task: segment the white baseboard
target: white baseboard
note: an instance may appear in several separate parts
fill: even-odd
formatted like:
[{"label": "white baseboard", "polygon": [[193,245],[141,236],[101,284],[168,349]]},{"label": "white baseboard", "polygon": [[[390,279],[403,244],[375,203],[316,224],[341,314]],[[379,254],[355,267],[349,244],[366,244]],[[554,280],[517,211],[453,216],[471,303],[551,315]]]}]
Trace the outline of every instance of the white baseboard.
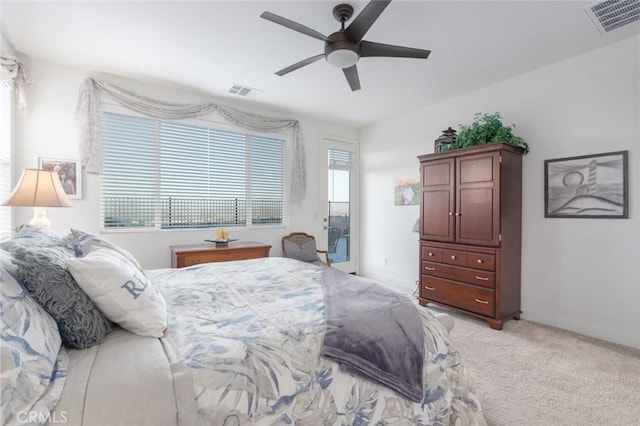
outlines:
[{"label": "white baseboard", "polygon": [[415,282],[385,275],[368,269],[362,269],[359,273],[361,276],[372,279],[384,285],[392,288],[400,292],[407,294],[413,294],[417,286]]},{"label": "white baseboard", "polygon": [[529,309],[523,307],[521,317],[527,320],[566,330],[576,333],[588,336],[637,349],[640,349],[640,336],[613,329],[605,324],[594,324],[596,323],[587,324],[582,321],[577,321],[573,319],[552,314],[548,312],[543,312]]}]

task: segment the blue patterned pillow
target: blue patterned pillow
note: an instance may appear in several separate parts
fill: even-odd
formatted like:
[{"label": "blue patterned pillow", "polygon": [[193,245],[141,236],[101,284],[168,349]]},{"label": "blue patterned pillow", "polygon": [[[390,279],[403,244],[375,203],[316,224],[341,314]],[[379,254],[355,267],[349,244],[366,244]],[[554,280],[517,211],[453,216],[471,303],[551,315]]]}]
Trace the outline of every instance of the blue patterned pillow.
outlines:
[{"label": "blue patterned pillow", "polygon": [[16,234],[13,239],[0,242],[0,248],[12,253],[17,247],[56,247],[70,253],[74,253],[74,245],[70,237],[64,237],[57,233],[48,229],[31,225],[20,225],[16,230]]},{"label": "blue patterned pillow", "polygon": [[73,257],[72,253],[64,250],[59,247],[16,247],[13,252],[14,263],[18,266],[18,275],[32,296],[56,321],[64,345],[71,348],[82,349],[100,343],[111,329],[111,324],[98,309],[78,285],[70,273],[65,263],[65,258]]},{"label": "blue patterned pillow", "polygon": [[18,248],[31,248],[50,247],[60,251],[65,256],[73,256],[75,252],[73,241],[70,237],[64,237],[57,233],[46,228],[32,225],[22,225],[16,228],[16,235],[11,240],[0,241],[0,248],[13,255]]},{"label": "blue patterned pillow", "polygon": [[57,402],[60,396],[60,389],[64,381],[64,375],[58,375],[56,361],[61,345],[61,339],[56,323],[50,315],[30,297],[26,289],[16,280],[17,272],[15,267],[11,262],[9,253],[0,249],[0,351],[2,367],[0,381],[1,406],[0,415],[3,424],[18,423],[18,413],[26,412],[47,414]]}]

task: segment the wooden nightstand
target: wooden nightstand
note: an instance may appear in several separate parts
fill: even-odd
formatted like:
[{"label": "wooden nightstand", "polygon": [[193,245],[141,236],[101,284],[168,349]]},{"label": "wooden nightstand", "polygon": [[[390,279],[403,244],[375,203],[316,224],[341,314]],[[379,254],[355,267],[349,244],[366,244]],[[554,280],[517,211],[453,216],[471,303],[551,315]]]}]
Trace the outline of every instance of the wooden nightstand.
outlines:
[{"label": "wooden nightstand", "polygon": [[253,259],[257,258],[268,257],[271,246],[260,242],[242,241],[235,242],[230,242],[227,247],[216,247],[214,243],[190,245],[181,245],[171,246],[171,267],[178,268],[204,263]]}]

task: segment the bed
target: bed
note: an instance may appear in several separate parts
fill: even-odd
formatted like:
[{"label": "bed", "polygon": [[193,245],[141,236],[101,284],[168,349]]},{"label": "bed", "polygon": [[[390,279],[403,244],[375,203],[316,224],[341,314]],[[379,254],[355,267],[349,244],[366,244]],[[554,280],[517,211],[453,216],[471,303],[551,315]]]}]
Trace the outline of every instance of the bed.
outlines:
[{"label": "bed", "polygon": [[[129,331],[131,323],[123,319],[124,328],[110,320],[102,337],[81,350],[55,344],[55,336],[44,338],[51,343],[29,343],[31,357],[47,359],[53,370],[39,382],[41,389],[33,401],[2,402],[3,424],[66,423],[76,425],[379,425],[486,425],[475,386],[459,354],[450,342],[446,328],[429,312],[406,297],[367,280],[291,259],[271,258],[198,265],[187,268],[144,271],[126,290],[141,295],[154,290],[153,302],[164,307],[166,326],[159,337]],[[419,399],[407,397],[403,392],[352,365],[328,353],[326,347],[334,329],[326,311],[357,311],[372,304],[373,292],[382,299],[395,298],[417,315],[422,336],[423,353]],[[7,300],[30,300],[35,292],[23,290],[20,257],[25,254],[10,245],[0,245],[0,260],[3,266],[3,307],[9,306]],[[117,249],[98,237],[76,232],[75,238],[64,242],[68,256],[61,267],[68,267],[98,248]],[[346,299],[341,292],[355,289],[366,289],[358,303],[329,302],[328,291],[339,299]],[[137,275],[130,255],[120,249],[119,267]],[[14,373],[3,367],[3,396],[18,392],[7,377]],[[8,324],[3,310],[3,365],[7,359],[7,327],[21,330],[20,326]],[[375,329],[384,329],[386,308],[373,314]],[[5,283],[12,278],[21,285],[12,292]],[[104,306],[91,290],[85,291],[98,306]],[[151,314],[145,317],[152,330],[156,321]],[[79,284],[83,279],[72,266],[73,275]],[[18,338],[28,340],[32,329]],[[91,276],[95,279],[95,265],[91,265]],[[33,315],[47,316],[41,309]],[[91,239],[93,248],[85,244]],[[13,370],[21,368],[13,362]]]}]

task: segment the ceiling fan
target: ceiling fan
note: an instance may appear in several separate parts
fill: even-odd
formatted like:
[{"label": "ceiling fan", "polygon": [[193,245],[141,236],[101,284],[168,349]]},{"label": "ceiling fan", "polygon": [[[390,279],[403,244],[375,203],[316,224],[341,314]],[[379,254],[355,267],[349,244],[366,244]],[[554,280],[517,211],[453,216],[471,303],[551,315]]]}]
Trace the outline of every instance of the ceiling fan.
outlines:
[{"label": "ceiling fan", "polygon": [[333,15],[341,24],[341,29],[327,36],[298,23],[266,11],[259,16],[264,19],[325,42],[325,48],[324,53],[312,56],[276,72],[277,76],[281,76],[315,62],[324,57],[329,64],[342,69],[352,91],[361,89],[356,64],[361,57],[398,57],[427,59],[431,51],[421,49],[371,42],[363,40],[365,34],[392,0],[372,0],[365,7],[359,15],[345,28],[345,23],[353,16],[354,8],[348,4],[339,4],[333,8]]}]

